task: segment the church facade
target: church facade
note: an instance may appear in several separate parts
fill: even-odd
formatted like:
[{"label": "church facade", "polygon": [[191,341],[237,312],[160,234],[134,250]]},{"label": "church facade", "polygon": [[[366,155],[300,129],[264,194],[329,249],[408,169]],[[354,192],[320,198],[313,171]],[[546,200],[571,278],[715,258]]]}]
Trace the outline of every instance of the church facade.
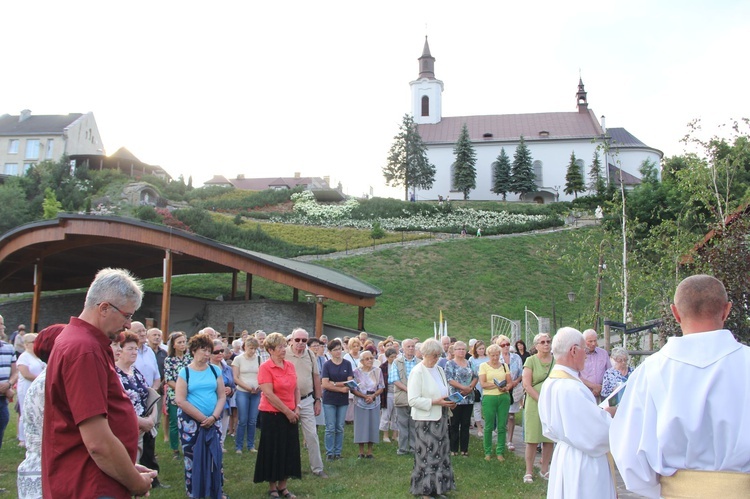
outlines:
[{"label": "church facade", "polygon": [[507,200],[546,203],[561,200],[572,200],[574,196],[565,194],[565,177],[572,152],[574,152],[586,182],[595,151],[599,148],[603,177],[618,186],[621,178],[626,188],[639,184],[638,169],[644,160],[651,160],[659,167],[663,153],[643,143],[623,128],[606,128],[603,115],[601,123],[589,107],[583,82],[579,79],[575,111],[521,114],[443,117],[441,112],[443,83],[435,77],[434,59],[426,39],[419,62],[419,77],[410,83],[412,99],[412,113],[419,132],[426,146],[429,160],[436,168],[435,182],[430,190],[419,190],[416,194],[417,199],[438,199],[438,196],[462,199],[463,194],[452,186],[452,166],[455,160],[453,150],[465,123],[476,155],[476,187],[468,194],[471,200],[498,200],[503,198],[492,192],[492,166],[503,147],[512,162],[515,150],[522,135],[531,153],[538,191],[526,194],[522,200],[514,193],[507,193]]}]

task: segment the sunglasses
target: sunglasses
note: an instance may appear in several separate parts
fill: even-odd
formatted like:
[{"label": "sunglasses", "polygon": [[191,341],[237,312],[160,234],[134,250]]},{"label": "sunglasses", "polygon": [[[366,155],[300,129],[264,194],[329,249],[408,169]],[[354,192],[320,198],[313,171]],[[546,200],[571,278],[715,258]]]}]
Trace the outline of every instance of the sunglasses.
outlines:
[{"label": "sunglasses", "polygon": [[[503,343],[498,346],[502,347],[508,347],[511,345],[508,343]],[[455,351],[455,348],[454,349]]]},{"label": "sunglasses", "polygon": [[539,344],[549,344],[552,342],[549,340],[541,340],[540,339]]},{"label": "sunglasses", "polygon": [[212,353],[215,355],[219,354],[223,354],[225,350],[223,349],[219,349],[221,350],[214,350]]},{"label": "sunglasses", "polygon": [[307,343],[308,339],[304,338],[294,338],[294,341],[297,342]]}]

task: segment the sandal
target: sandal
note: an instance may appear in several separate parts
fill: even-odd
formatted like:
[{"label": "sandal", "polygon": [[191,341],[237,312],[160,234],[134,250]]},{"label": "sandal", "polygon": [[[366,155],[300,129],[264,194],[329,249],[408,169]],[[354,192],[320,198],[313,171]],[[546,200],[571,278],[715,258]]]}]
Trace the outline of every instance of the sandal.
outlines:
[{"label": "sandal", "polygon": [[467,457],[469,456],[468,452],[462,452],[461,455],[463,457]]},{"label": "sandal", "polygon": [[267,493],[270,498],[279,499],[280,497],[278,491],[279,490],[271,490]]},{"label": "sandal", "polygon": [[489,455],[485,455],[485,461],[489,462],[491,460],[491,456]]},{"label": "sandal", "polygon": [[283,489],[277,491],[279,492],[280,497],[283,497],[287,499],[296,499],[297,496],[292,493],[286,488]]},{"label": "sandal", "polygon": [[541,478],[545,480],[549,480],[549,471],[545,473],[539,472]]},{"label": "sandal", "polygon": [[523,478],[523,482],[526,484],[534,483],[533,482],[533,478],[532,474],[525,474]]},{"label": "sandal", "polygon": [[513,451],[515,451],[515,447],[513,443],[511,442],[507,442],[506,446],[508,450]]}]

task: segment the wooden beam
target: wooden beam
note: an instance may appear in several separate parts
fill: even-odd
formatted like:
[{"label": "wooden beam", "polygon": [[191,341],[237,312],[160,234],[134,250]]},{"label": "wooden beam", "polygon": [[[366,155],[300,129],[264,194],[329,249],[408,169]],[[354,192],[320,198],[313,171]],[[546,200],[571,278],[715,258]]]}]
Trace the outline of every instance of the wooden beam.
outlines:
[{"label": "wooden beam", "polygon": [[364,331],[365,308],[365,307],[358,307],[358,330],[363,331]]},{"label": "wooden beam", "polygon": [[234,301],[235,299],[237,287],[238,276],[238,272],[237,270],[233,270],[232,275],[232,280],[230,297],[230,301]]},{"label": "wooden beam", "polygon": [[297,302],[299,302],[299,289],[295,288],[293,288],[293,292],[292,301],[296,303]]},{"label": "wooden beam", "polygon": [[315,331],[315,337],[320,338],[323,333],[323,321],[324,303],[324,299],[325,299],[323,295],[316,295],[316,308]]}]

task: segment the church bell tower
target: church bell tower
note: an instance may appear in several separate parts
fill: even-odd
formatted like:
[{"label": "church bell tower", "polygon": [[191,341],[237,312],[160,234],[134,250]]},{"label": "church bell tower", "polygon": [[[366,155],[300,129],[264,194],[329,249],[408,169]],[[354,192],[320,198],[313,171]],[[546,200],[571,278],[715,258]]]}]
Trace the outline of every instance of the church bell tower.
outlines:
[{"label": "church bell tower", "polygon": [[415,123],[420,124],[435,124],[441,122],[441,99],[443,87],[443,82],[435,78],[434,65],[435,59],[431,54],[427,39],[425,35],[425,41],[422,55],[419,59],[419,75],[417,80],[410,82],[412,93],[412,113]]}]

